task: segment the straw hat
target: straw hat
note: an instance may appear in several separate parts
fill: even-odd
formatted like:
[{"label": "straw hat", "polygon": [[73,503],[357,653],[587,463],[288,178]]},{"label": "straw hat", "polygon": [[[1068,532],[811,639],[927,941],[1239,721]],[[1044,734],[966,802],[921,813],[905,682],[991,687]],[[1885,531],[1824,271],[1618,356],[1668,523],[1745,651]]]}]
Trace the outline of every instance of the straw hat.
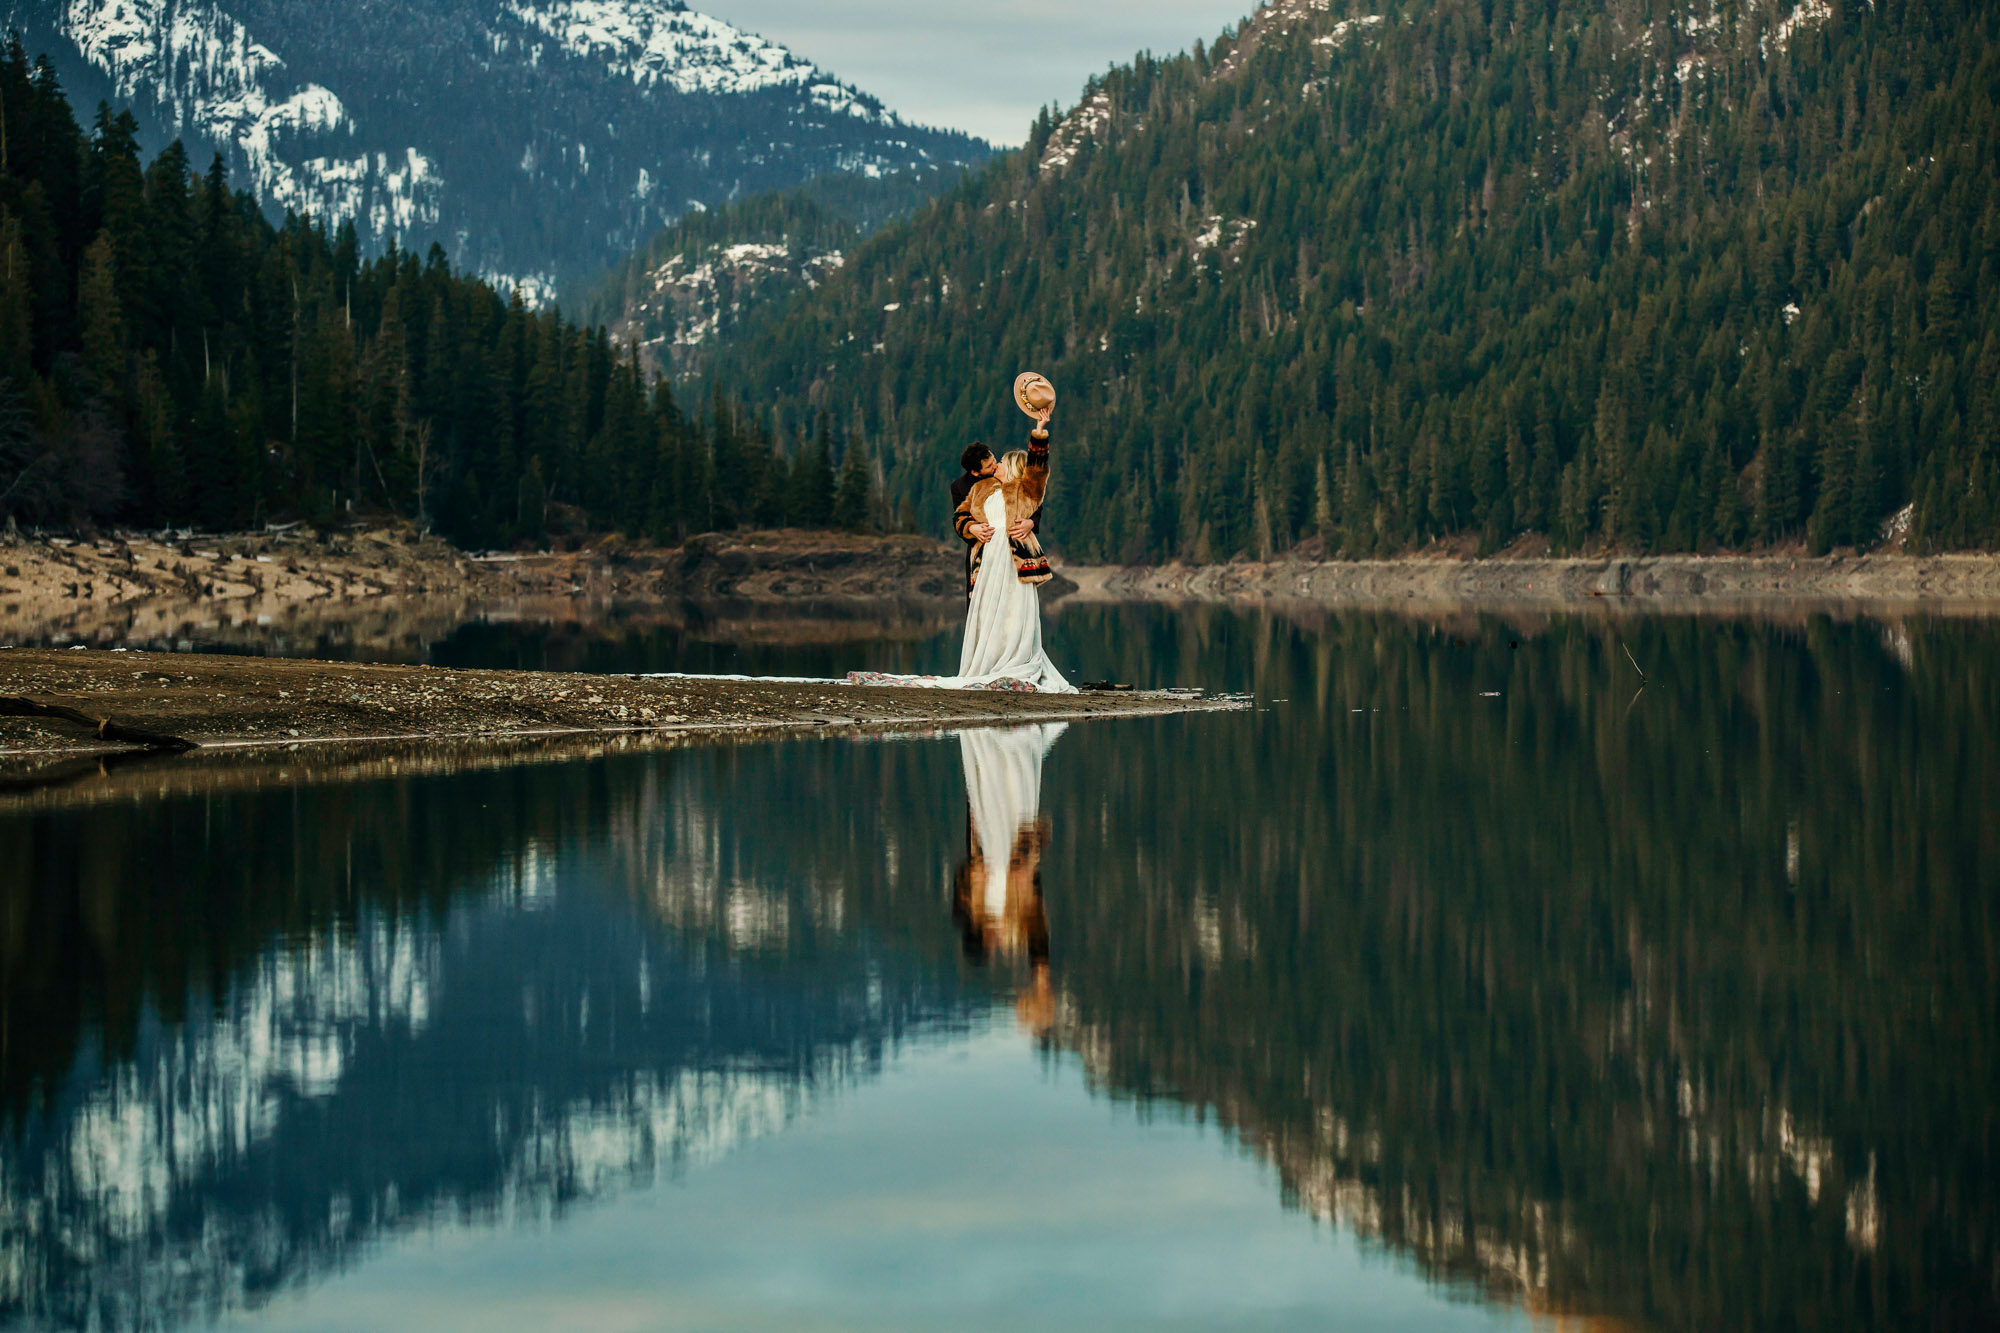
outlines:
[{"label": "straw hat", "polygon": [[1013,389],[1014,399],[1023,412],[1033,417],[1039,417],[1043,412],[1052,410],[1055,402],[1055,390],[1047,378],[1036,372],[1024,372],[1017,377]]}]

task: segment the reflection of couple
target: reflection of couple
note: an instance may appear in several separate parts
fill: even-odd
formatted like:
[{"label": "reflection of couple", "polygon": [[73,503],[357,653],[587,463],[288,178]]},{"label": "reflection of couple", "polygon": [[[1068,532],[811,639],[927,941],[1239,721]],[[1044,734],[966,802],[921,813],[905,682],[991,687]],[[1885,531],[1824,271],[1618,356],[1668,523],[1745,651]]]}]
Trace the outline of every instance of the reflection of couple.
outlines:
[{"label": "reflection of couple", "polygon": [[956,875],[953,911],[967,956],[976,961],[1025,956],[1033,969],[1032,985],[1020,996],[1017,1007],[1024,1026],[1045,1032],[1053,1021],[1053,996],[1048,975],[1049,929],[1042,894],[1040,862],[1049,837],[1049,824],[1039,813],[1042,762],[1065,728],[1061,723],[1012,729],[971,731],[960,736],[968,803],[968,840],[966,856]]}]

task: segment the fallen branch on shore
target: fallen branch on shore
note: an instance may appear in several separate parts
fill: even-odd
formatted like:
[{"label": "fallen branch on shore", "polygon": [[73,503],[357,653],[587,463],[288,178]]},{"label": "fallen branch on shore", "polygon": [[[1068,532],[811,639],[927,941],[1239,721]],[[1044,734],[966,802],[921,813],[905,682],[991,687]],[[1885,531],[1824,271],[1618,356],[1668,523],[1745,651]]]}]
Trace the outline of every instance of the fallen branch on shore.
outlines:
[{"label": "fallen branch on shore", "polygon": [[184,738],[126,726],[108,718],[97,718],[65,706],[38,702],[22,696],[0,696],[0,715],[60,720],[89,728],[101,739],[160,751],[183,752],[197,748],[197,743]]}]

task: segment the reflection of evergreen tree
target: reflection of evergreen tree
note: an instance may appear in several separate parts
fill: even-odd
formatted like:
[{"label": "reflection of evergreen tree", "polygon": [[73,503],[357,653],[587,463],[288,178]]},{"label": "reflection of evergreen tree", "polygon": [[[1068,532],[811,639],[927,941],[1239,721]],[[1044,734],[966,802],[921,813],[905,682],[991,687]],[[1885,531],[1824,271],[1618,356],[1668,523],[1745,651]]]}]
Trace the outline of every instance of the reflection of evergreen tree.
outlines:
[{"label": "reflection of evergreen tree", "polygon": [[[1051,880],[1092,886],[1049,904],[1067,1041],[1107,1089],[1202,1106],[1272,1158],[1295,1201],[1416,1252],[1435,1273],[1474,1278],[1532,1302],[1690,1329],[1978,1327],[1994,1319],[1999,1162],[1987,1089],[2000,1077],[2000,923],[1989,890],[2000,830],[1972,794],[2000,782],[1989,737],[2000,706],[1984,673],[1996,644],[1987,628],[1947,624],[1638,622],[1321,617],[1301,625],[1222,613],[1075,609],[1060,617],[1058,635],[1126,679],[1170,663],[1176,678],[1254,684],[1270,712],[1103,736],[1103,764],[1197,780],[1108,783],[1085,762],[1092,731],[1050,768],[1045,806],[1065,829],[1087,821],[1136,832],[1117,852],[1059,840]],[[1637,704],[1621,640],[1652,676]]]},{"label": "reflection of evergreen tree", "polygon": [[672,538],[716,527],[787,522],[791,449],[711,387],[704,413],[687,416],[665,385],[648,385],[634,358],[615,351],[606,333],[504,300],[482,282],[454,274],[436,246],[424,257],[396,250],[364,262],[352,227],[332,232],[297,216],[273,227],[250,196],[229,189],[220,159],[198,176],[178,142],[142,166],[133,116],[100,107],[89,136],[80,132],[52,72],[13,43],[0,53],[0,374],[31,413],[0,453],[0,513],[33,522],[239,527],[289,514],[323,522],[384,511],[416,520],[471,546],[541,540],[552,528]]},{"label": "reflection of evergreen tree", "polygon": [[[706,757],[683,756],[404,782],[373,782],[306,795],[258,792],[0,820],[0,850],[15,873],[0,883],[0,1022],[5,1034],[0,1190],[13,1264],[0,1279],[0,1322],[76,1328],[174,1325],[263,1300],[334,1271],[416,1219],[489,1217],[506,1208],[560,1213],[606,1192],[651,1182],[789,1122],[816,1100],[877,1072],[898,1043],[980,1005],[945,969],[839,929],[839,913],[785,912],[783,895],[806,883],[840,894],[757,821],[709,801]],[[135,1167],[159,1188],[128,1190]]]}]

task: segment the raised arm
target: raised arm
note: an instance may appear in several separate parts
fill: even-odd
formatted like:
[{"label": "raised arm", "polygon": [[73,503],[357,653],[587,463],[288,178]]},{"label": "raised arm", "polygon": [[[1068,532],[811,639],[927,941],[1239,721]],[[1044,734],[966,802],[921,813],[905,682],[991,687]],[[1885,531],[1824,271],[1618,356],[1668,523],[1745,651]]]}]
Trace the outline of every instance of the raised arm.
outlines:
[{"label": "raised arm", "polygon": [[1048,481],[1049,457],[1049,437],[1046,418],[1042,418],[1029,438],[1027,468],[1021,482],[1021,492],[1026,503],[1033,506],[1037,521],[1045,497]]}]

